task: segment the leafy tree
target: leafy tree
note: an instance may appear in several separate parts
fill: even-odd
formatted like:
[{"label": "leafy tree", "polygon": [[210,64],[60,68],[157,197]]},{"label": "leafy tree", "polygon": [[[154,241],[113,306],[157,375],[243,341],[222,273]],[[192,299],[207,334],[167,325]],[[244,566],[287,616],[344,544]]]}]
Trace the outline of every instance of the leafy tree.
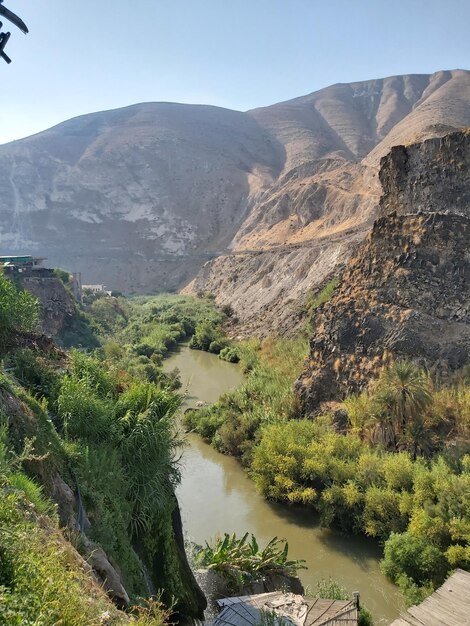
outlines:
[{"label": "leafy tree", "polygon": [[208,351],[212,343],[220,339],[220,332],[214,325],[214,324],[208,321],[200,321],[197,325],[193,336],[190,343],[191,348]]}]

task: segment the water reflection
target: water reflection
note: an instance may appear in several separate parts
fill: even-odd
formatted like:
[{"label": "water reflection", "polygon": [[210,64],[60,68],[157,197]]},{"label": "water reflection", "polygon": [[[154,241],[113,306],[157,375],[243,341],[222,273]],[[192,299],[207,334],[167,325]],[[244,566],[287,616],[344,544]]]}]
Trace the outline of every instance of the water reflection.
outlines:
[{"label": "water reflection", "polygon": [[[398,615],[402,602],[398,590],[381,575],[378,564],[381,554],[379,544],[364,537],[349,537],[330,530],[320,528],[317,516],[306,508],[287,507],[265,501],[257,492],[253,483],[245,474],[236,460],[220,454],[194,434],[190,434],[182,459],[182,481],[177,491],[185,530],[190,538],[199,543],[224,532],[253,533],[262,545],[275,536],[288,539],[291,557],[306,560],[309,569],[300,573],[301,581],[312,589],[321,578],[332,577],[350,590],[359,590],[363,600],[374,614],[376,624],[388,624]],[[165,362],[165,370],[179,368],[183,385],[189,392],[184,405],[193,407],[198,400],[213,402],[223,393],[240,385],[244,377],[237,367],[222,361],[213,355],[182,347]]]}]

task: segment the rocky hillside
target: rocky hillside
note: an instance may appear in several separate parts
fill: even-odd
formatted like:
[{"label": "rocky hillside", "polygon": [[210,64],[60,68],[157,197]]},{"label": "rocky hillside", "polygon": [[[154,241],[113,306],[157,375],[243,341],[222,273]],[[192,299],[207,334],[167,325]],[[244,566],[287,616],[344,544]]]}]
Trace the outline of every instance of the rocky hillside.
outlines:
[{"label": "rocky hillside", "polygon": [[282,172],[272,187],[264,193],[247,216],[232,243],[231,253],[208,262],[190,286],[190,291],[213,291],[219,303],[233,305],[241,322],[236,332],[240,335],[263,335],[295,329],[305,296],[321,286],[350,255],[369,230],[378,211],[381,188],[378,176],[380,158],[389,152],[392,146],[445,134],[452,130],[468,126],[470,118],[470,72],[438,72],[430,76],[405,76],[345,85],[336,85],[301,98],[250,113],[286,147],[286,156]]},{"label": "rocky hillside", "polygon": [[64,285],[54,273],[51,269],[41,268],[27,273],[19,274],[15,272],[9,274],[14,281],[18,283],[18,286],[30,292],[39,300],[40,308],[39,318],[41,331],[50,337],[56,338],[70,325],[71,321],[76,314],[77,307],[71,292],[66,289]]},{"label": "rocky hillside", "polygon": [[0,146],[0,244],[5,253],[29,250],[48,257],[50,265],[83,272],[84,282],[102,282],[113,288],[133,293],[182,287],[202,269],[188,290],[214,292],[218,302],[232,304],[246,332],[265,333],[275,318],[283,317],[277,330],[288,330],[298,317],[298,299],[323,282],[336,267],[347,260],[352,246],[362,238],[376,215],[380,194],[378,161],[392,146],[434,136],[470,125],[470,71],[455,70],[426,75],[411,75],[332,86],[294,100],[243,113],[207,106],[149,103],[76,118],[30,138]]},{"label": "rocky hillside", "polygon": [[329,302],[319,307],[312,321],[314,333],[311,341],[309,359],[296,388],[307,412],[315,412],[322,401],[340,399],[350,392],[358,392],[388,364],[396,358],[412,359],[430,370],[443,374],[462,368],[470,359],[470,198],[468,194],[470,151],[470,132],[457,132],[440,139],[432,139],[408,147],[398,146],[382,159],[380,176],[384,189],[381,205],[382,216],[376,221],[370,234],[349,263],[338,287]]}]

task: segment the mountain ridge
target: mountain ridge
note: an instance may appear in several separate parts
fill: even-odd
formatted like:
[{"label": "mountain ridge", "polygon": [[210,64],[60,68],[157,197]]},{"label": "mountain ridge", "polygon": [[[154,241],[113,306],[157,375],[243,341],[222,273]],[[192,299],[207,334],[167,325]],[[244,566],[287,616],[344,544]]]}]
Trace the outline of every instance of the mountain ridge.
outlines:
[{"label": "mountain ridge", "polygon": [[[235,271],[231,253],[245,253],[244,269],[255,268],[257,255],[291,246],[304,246],[301,263],[307,267],[315,255],[345,263],[351,245],[365,234],[377,213],[380,194],[377,162],[393,145],[445,134],[451,130],[470,126],[470,71],[450,70],[427,75],[417,74],[333,85],[298,98],[244,112],[208,105],[173,103],[142,103],[73,118],[35,135],[0,146],[0,244],[6,254],[27,250],[48,256],[50,263],[83,273],[85,282],[106,282],[111,288],[138,293],[180,288],[196,277],[189,290],[212,291],[220,303],[231,302],[243,322],[251,314],[246,297],[235,297],[220,276]],[[252,298],[259,298],[263,306],[278,308],[289,299],[287,283],[293,276],[282,277],[284,296],[274,267],[265,281],[273,286],[249,290]],[[313,260],[314,268],[295,286],[300,295],[323,281],[327,269]]]}]

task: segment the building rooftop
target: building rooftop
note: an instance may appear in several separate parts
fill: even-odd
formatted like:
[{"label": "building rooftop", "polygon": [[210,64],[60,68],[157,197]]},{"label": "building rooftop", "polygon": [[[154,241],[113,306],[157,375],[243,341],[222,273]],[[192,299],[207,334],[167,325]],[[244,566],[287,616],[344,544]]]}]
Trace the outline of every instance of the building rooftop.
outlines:
[{"label": "building rooftop", "polygon": [[344,601],[315,598],[308,598],[290,593],[273,592],[246,596],[242,596],[222,599],[217,601],[221,611],[213,622],[213,626],[252,626],[264,623],[262,614],[267,612],[276,614],[271,626],[279,626],[292,624],[294,626],[358,626],[358,610],[355,600]]},{"label": "building rooftop", "polygon": [[30,255],[0,255],[0,263],[11,262],[25,262],[38,261],[42,261],[46,260],[46,257],[37,257]]}]

